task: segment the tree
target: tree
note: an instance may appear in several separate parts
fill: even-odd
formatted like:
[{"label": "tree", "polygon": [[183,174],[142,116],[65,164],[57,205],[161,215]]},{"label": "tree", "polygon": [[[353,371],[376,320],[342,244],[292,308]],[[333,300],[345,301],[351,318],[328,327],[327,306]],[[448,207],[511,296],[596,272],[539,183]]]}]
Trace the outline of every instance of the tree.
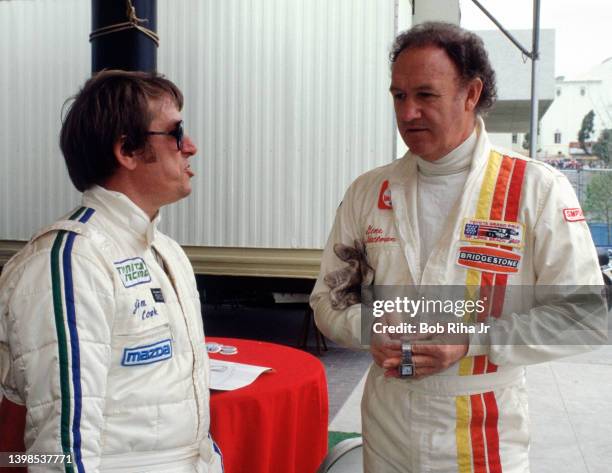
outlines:
[{"label": "tree", "polygon": [[594,131],[594,117],[595,115],[593,109],[584,116],[582,122],[581,127],[578,133],[578,140],[582,149],[586,154],[590,154],[590,150],[587,149],[587,143],[590,139]]},{"label": "tree", "polygon": [[584,210],[588,213],[591,220],[597,222],[605,222],[607,229],[607,234],[608,244],[612,243],[610,228],[612,221],[612,172],[602,171],[596,174],[588,185],[586,192],[586,199],[584,205]]},{"label": "tree", "polygon": [[592,152],[601,159],[608,164],[610,163],[610,159],[612,156],[612,129],[605,129],[601,131],[601,132],[597,142],[593,146]]},{"label": "tree", "polygon": [[522,144],[523,149],[528,150],[530,149],[530,132],[526,132],[528,133],[525,133],[524,138]]},{"label": "tree", "polygon": [[[522,145],[523,149],[527,150],[528,152],[530,149],[530,132],[526,132],[523,139]],[[538,121],[537,133],[539,137],[540,135],[540,123]],[[541,152],[541,148],[537,148],[537,152]]]}]

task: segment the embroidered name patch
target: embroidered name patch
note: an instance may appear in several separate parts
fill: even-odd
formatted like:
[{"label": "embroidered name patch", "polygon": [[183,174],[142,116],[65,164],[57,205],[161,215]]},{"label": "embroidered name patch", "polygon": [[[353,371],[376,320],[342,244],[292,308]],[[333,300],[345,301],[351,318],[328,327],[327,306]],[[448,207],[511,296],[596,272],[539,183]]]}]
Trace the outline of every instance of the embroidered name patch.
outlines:
[{"label": "embroidered name patch", "polygon": [[567,222],[571,222],[584,221],[585,219],[583,212],[581,208],[564,208],[563,211],[564,218]]},{"label": "embroidered name patch", "polygon": [[131,348],[125,348],[123,352],[123,357],[121,363],[122,366],[132,366],[149,364],[165,360],[172,357],[172,347],[170,338],[150,345]]},{"label": "embroidered name patch", "polygon": [[143,259],[139,257],[129,259],[113,263],[115,266],[125,287],[128,288],[144,283],[151,282],[151,279],[149,271]]},{"label": "embroidered name patch", "polygon": [[493,243],[497,243],[508,246],[517,247],[522,247],[524,230],[522,223],[490,220],[465,219],[462,228],[461,240],[470,242]]},{"label": "embroidered name patch", "polygon": [[514,273],[518,272],[519,264],[521,257],[519,254],[506,250],[496,248],[480,246],[464,246],[459,248],[457,264],[464,267],[497,273]]},{"label": "embroidered name patch", "polygon": [[378,202],[378,209],[392,209],[391,191],[389,188],[389,181],[385,180],[382,184],[379,195]]},{"label": "embroidered name patch", "polygon": [[376,227],[370,224],[366,232],[366,237],[365,242],[366,244],[373,243],[381,243],[396,242],[398,238],[388,235],[386,235],[382,228]]}]

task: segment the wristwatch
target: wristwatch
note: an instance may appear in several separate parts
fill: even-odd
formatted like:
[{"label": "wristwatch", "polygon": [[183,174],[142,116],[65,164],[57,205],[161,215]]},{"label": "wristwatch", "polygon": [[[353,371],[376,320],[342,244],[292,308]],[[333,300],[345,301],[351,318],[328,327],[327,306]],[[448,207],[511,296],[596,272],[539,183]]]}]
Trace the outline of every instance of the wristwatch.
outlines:
[{"label": "wristwatch", "polygon": [[399,367],[399,377],[412,377],[415,373],[415,369],[414,364],[412,358],[412,347],[410,343],[402,343],[402,359],[401,363]]}]

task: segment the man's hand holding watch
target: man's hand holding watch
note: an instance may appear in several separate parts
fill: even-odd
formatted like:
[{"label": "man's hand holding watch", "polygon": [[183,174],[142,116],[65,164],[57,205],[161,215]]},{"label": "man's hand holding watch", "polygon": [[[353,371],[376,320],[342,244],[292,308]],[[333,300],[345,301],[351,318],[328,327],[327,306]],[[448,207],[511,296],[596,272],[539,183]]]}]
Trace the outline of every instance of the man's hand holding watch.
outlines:
[{"label": "man's hand holding watch", "polygon": [[401,362],[398,368],[399,377],[404,378],[411,377],[415,376],[415,368],[412,357],[412,345],[409,343],[402,343],[402,357]]},{"label": "man's hand holding watch", "polygon": [[401,357],[388,357],[380,364],[386,371],[384,376],[393,377],[397,377],[409,379],[418,378],[438,373],[447,369],[466,355],[468,350],[468,343],[446,344],[417,342],[413,344],[402,340],[401,347]]}]

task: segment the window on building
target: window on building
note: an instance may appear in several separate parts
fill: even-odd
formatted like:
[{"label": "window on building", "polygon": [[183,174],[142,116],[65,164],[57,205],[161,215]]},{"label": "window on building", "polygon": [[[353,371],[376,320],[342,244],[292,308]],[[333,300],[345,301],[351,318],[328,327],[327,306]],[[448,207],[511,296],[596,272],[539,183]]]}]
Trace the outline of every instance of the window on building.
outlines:
[{"label": "window on building", "polygon": [[583,86],[581,86],[580,89],[580,94],[581,96],[585,96],[586,92],[586,88]]},{"label": "window on building", "polygon": [[560,144],[561,142],[561,132],[555,132],[554,137],[554,143],[556,144]]},{"label": "window on building", "polygon": [[518,134],[516,133],[512,133],[512,142],[513,144],[517,144],[518,142]]},{"label": "window on building", "polygon": [[561,90],[562,89],[558,88],[556,90],[556,95],[557,97],[561,96]]}]

